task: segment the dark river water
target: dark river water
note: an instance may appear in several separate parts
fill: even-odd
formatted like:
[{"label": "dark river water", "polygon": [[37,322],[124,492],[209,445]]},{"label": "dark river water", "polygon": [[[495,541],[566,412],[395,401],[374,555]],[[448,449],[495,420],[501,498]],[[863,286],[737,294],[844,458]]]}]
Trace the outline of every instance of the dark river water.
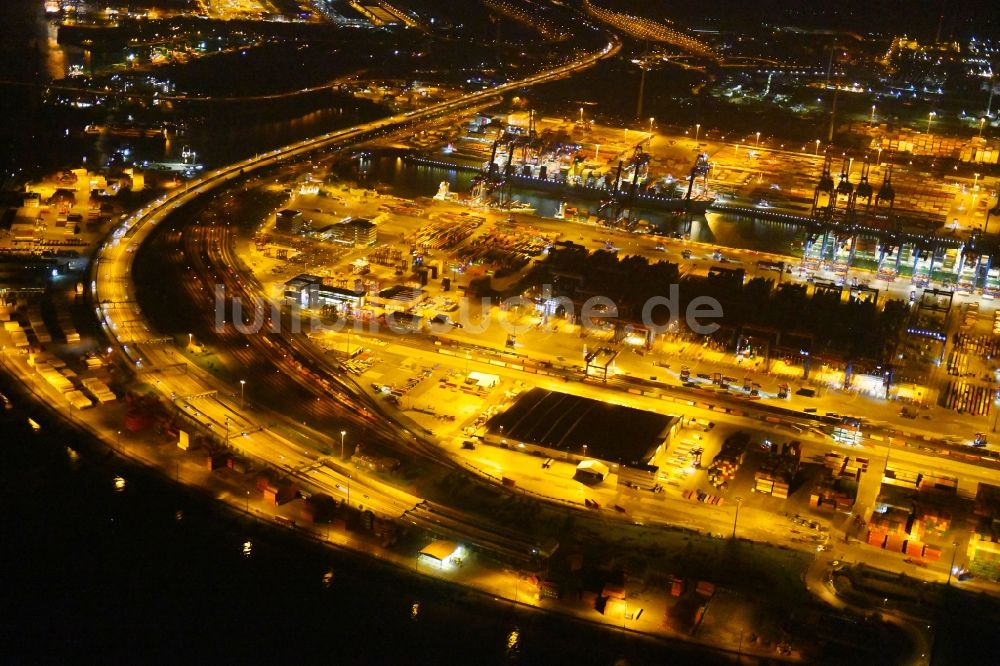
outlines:
[{"label": "dark river water", "polygon": [[[420,664],[427,663],[528,664],[559,663],[612,664],[623,658],[632,664],[712,664],[715,658],[650,641],[622,637],[619,633],[549,615],[528,613],[352,555],[320,548],[234,515],[165,478],[106,453],[68,427],[28,405],[1,373],[0,391],[13,398],[15,410],[0,411],[0,442],[4,463],[0,468],[0,567],[4,591],[1,603],[6,619],[0,626],[0,647],[6,663],[160,663],[182,659],[200,663],[289,663],[290,659],[356,664]],[[33,433],[25,421],[29,413],[42,427]],[[252,542],[252,556],[243,556],[243,542]],[[115,476],[125,479],[124,491],[116,491]],[[332,570],[334,583],[325,586],[323,576]]]},{"label": "dark river water", "polygon": [[[58,45],[56,25],[46,19],[41,0],[5,0],[0,3],[0,118],[0,169],[23,169],[29,173],[73,166],[104,164],[115,151],[128,148],[130,160],[178,161],[185,147],[190,146],[206,166],[219,166],[245,157],[385,114],[385,110],[371,103],[332,92],[280,101],[277,112],[271,106],[224,102],[208,105],[176,105],[174,110],[100,107],[75,108],[42,104],[40,97],[46,83],[66,77],[71,65],[85,62],[81,49]],[[168,140],[85,134],[86,125],[122,124],[133,120],[137,122],[172,121],[183,129]],[[260,57],[255,51],[250,57],[216,56],[198,64],[207,75],[229,82],[252,78]],[[318,85],[357,68],[355,61],[341,56],[319,71],[308,85]],[[274,52],[275,67],[295,67],[296,50],[290,46],[291,53]],[[254,87],[252,93],[282,92],[302,86],[301,78],[272,91]],[[327,53],[324,49],[316,48],[312,64]],[[150,73],[162,78],[170,72],[155,70]],[[71,77],[64,82],[75,85]],[[205,94],[195,88],[193,94]]]},{"label": "dark river water", "polygon": [[[691,240],[731,247],[786,254],[800,248],[804,237],[801,227],[791,224],[754,219],[742,216],[724,215],[708,212],[705,217],[693,220],[691,228]],[[361,164],[372,182],[386,185],[394,192],[402,196],[415,197],[430,197],[437,193],[440,183],[447,182],[452,192],[466,192],[471,189],[474,173],[411,163],[392,157],[380,157]],[[551,217],[558,211],[560,203],[597,214],[599,201],[514,187],[513,195],[517,200],[532,205],[538,214]],[[687,225],[676,215],[649,209],[640,209],[637,217],[648,221],[665,232],[684,231]]]},{"label": "dark river water", "polygon": [[[333,97],[323,106],[307,100],[289,106],[281,116],[229,115],[233,109],[223,106],[183,121],[187,129],[167,141],[105,136],[96,140],[80,131],[85,124],[109,122],[97,113],[40,106],[36,89],[3,84],[0,110],[9,121],[0,126],[0,138],[5,138],[9,151],[0,151],[1,166],[47,168],[80,162],[84,156],[91,164],[104,162],[114,151],[126,147],[136,159],[177,161],[186,145],[192,147],[206,166],[225,164],[259,152],[384,114],[376,105]],[[55,41],[54,27],[45,19],[41,2],[33,0],[9,0],[0,4],[0,81],[29,82],[63,77],[71,64],[83,61],[77,49],[61,47]],[[557,110],[561,103],[572,109],[586,103],[596,116],[627,116],[635,103],[636,71],[626,63],[608,61],[570,80],[553,82],[534,92],[540,101]],[[711,213],[692,222],[691,239],[726,246],[782,253],[800,250],[803,238],[801,230],[793,225]],[[366,165],[376,180],[387,183],[402,195],[433,196],[442,180],[449,182],[453,191],[468,191],[472,174],[406,164],[390,158]],[[671,100],[687,92],[700,81],[700,74],[672,70],[650,73],[648,111],[679,121],[687,111],[684,107],[673,108]],[[532,204],[540,215],[552,216],[562,200],[557,194],[523,190],[514,192],[519,200]],[[666,232],[685,231],[681,218],[653,210],[640,210],[638,216]],[[221,72],[212,70],[212,75],[226,79],[249,75],[237,62],[218,61]],[[571,206],[596,212],[597,201],[564,199]],[[601,82],[609,79],[621,82],[613,90]]]}]

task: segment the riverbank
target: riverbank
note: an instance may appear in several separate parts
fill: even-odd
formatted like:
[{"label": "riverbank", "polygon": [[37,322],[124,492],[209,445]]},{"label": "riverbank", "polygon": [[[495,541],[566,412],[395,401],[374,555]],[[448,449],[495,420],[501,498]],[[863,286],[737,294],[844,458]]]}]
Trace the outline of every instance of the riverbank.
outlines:
[{"label": "riverbank", "polygon": [[98,658],[104,663],[157,663],[169,655],[201,661],[284,661],[332,652],[345,664],[428,663],[480,654],[479,663],[532,664],[571,660],[577,663],[609,663],[622,658],[636,664],[730,664],[726,658],[567,618],[494,601],[491,597],[344,550],[326,547],[226,505],[139,462],[115,454],[47,412],[31,406],[7,375],[1,376],[0,387],[15,400],[16,414],[29,413],[42,427],[35,434],[23,419],[0,415],[5,464],[1,473],[6,507],[2,517],[6,620],[0,634],[0,644],[9,659],[37,660]]}]

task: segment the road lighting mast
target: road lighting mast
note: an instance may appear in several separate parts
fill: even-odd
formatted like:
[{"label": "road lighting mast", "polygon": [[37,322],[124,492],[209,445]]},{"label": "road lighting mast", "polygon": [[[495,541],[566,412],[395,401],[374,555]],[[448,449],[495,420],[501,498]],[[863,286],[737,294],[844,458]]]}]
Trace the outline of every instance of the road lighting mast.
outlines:
[{"label": "road lighting mast", "polygon": [[344,445],[346,433],[346,430],[342,430],[340,431],[341,439],[341,445],[340,456],[343,461],[344,455]]},{"label": "road lighting mast", "polygon": [[991,216],[1000,216],[1000,193],[998,193],[998,199],[996,204],[991,208],[987,210],[986,218],[984,223],[983,232],[984,236],[987,233],[988,229],[989,220]]},{"label": "road lighting mast", "polygon": [[952,541],[953,551],[951,559],[951,563],[949,567],[948,576],[947,580],[946,585],[950,585],[954,569],[954,564],[957,553],[958,543],[957,541]]},{"label": "road lighting mast", "polygon": [[834,134],[836,119],[836,113],[839,90],[839,83],[835,83],[834,93],[832,98],[830,122],[828,133],[828,143],[833,143]]},{"label": "road lighting mast", "polygon": [[995,74],[990,78],[989,85],[989,94],[987,107],[986,112],[986,117],[991,117],[992,107],[992,101],[995,89],[994,84]]},{"label": "road lighting mast", "polygon": [[735,500],[736,505],[733,525],[732,538],[735,539],[736,537],[736,530],[740,507],[742,503],[743,499],[742,497],[736,497]]},{"label": "road lighting mast", "polygon": [[645,44],[645,48],[642,60],[639,61],[640,75],[640,84],[639,88],[637,106],[635,118],[637,122],[642,117],[644,101],[644,93],[647,68],[644,57],[648,52],[649,44],[648,40]]}]

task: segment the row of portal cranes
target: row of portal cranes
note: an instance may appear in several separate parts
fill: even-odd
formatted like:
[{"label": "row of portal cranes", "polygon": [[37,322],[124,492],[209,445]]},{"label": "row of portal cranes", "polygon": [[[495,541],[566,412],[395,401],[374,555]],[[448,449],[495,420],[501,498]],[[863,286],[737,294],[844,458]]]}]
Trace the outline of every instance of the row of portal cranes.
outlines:
[{"label": "row of portal cranes", "polygon": [[820,254],[824,254],[828,239],[832,241],[830,248],[850,246],[852,260],[858,234],[865,231],[879,236],[879,267],[887,256],[898,250],[902,228],[893,211],[896,196],[892,183],[893,162],[891,153],[882,176],[882,182],[877,191],[871,181],[871,154],[866,152],[862,159],[860,175],[857,184],[850,181],[854,159],[842,152],[839,179],[838,183],[834,181],[833,172],[834,156],[829,146],[824,154],[822,172],[815,188],[811,211],[814,232],[806,243],[822,235],[824,247]]},{"label": "row of portal cranes", "polygon": [[[895,192],[892,186],[892,165],[891,153],[884,173],[882,183],[877,192],[870,181],[871,167],[870,154],[866,153],[862,162],[860,180],[856,185],[850,181],[850,172],[854,159],[843,152],[839,180],[835,185],[833,177],[833,157],[829,148],[825,153],[822,173],[814,191],[811,217],[818,222],[832,224],[852,231],[859,227],[865,227],[875,230],[887,231],[885,221],[892,221]],[[859,201],[863,207],[859,209]]]},{"label": "row of portal cranes", "polygon": [[[811,212],[812,227],[806,241],[806,255],[813,244],[820,242],[819,254],[820,260],[831,259],[840,250],[848,250],[847,266],[852,266],[859,235],[864,233],[878,237],[877,271],[881,274],[899,274],[904,244],[909,248],[915,275],[917,263],[922,257],[930,257],[929,273],[933,271],[935,253],[939,250],[938,243],[930,235],[918,236],[903,233],[902,220],[893,212],[896,194],[892,184],[893,162],[890,154],[882,176],[882,182],[877,191],[871,182],[871,156],[868,152],[863,157],[859,180],[856,185],[850,179],[854,159],[842,152],[839,182],[833,182],[833,156],[829,148],[825,152],[822,172],[815,188]],[[973,230],[969,238],[959,244],[959,257],[954,270],[957,277],[965,266],[975,266],[978,275],[972,286],[977,287],[993,264],[996,245],[985,242],[984,231]],[[1000,200],[995,207],[1000,214]],[[886,262],[893,258],[894,267]]]},{"label": "row of portal cranes", "polygon": [[[496,194],[496,204],[501,208],[509,207],[512,200],[512,179],[515,167],[515,151],[520,147],[522,163],[526,162],[529,151],[541,149],[540,140],[535,123],[534,110],[529,112],[529,124],[526,132],[511,132],[505,129],[498,134],[492,145],[490,158],[483,171],[475,180],[473,186],[473,197],[482,202]],[[497,155],[499,150],[506,150],[505,159],[502,152],[502,165],[497,163]]]},{"label": "row of portal cranes", "polygon": [[[489,160],[474,181],[472,193],[474,198],[484,204],[488,202],[502,209],[508,208],[512,202],[512,190],[515,177],[532,175],[527,166],[530,159],[543,153],[547,150],[560,150],[573,143],[569,135],[559,133],[537,132],[534,111],[530,111],[528,127],[520,130],[506,128],[499,133],[493,143]],[[634,223],[635,198],[638,193],[640,180],[646,177],[651,157],[643,148],[643,142],[639,142],[630,154],[619,159],[613,180],[606,173],[607,183],[603,186],[611,192],[611,199],[601,205],[600,216],[610,218],[609,222],[617,222],[623,217]],[[542,166],[538,177],[543,179],[552,178]]]},{"label": "row of portal cranes", "polygon": [[[611,197],[601,203],[598,213],[606,226],[622,226],[628,229],[634,229],[638,221],[638,198],[640,194],[640,177],[647,178],[651,155],[643,150],[643,143],[636,146],[629,160],[619,160],[615,178],[610,187]],[[692,208],[692,200],[695,184],[700,182],[703,189],[708,190],[708,175],[712,167],[707,153],[699,153],[689,173],[686,193],[680,201],[681,207],[671,209],[684,215],[684,232],[690,234],[693,213]],[[626,176],[629,171],[632,175],[631,182],[623,178],[623,168]]]}]

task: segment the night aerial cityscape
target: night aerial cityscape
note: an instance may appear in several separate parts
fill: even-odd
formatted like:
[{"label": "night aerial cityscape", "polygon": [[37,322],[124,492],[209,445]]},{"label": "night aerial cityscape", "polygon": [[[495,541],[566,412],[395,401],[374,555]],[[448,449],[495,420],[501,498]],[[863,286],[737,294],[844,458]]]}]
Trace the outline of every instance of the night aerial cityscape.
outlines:
[{"label": "night aerial cityscape", "polygon": [[669,1],[609,0],[4,0],[0,5],[0,564],[3,607],[0,653],[3,663],[500,664],[1000,664],[1000,6],[993,0]]}]

